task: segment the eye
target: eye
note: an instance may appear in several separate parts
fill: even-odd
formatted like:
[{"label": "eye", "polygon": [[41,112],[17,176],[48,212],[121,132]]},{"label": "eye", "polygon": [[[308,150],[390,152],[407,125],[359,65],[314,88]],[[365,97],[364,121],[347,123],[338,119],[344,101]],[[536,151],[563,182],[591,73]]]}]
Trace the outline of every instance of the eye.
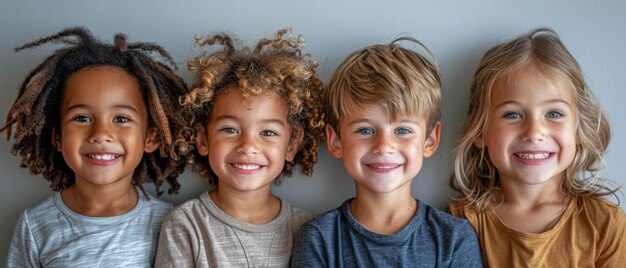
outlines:
[{"label": "eye", "polygon": [[240,132],[236,129],[231,127],[226,127],[221,129],[218,131],[223,132],[229,134],[237,134]]},{"label": "eye", "polygon": [[357,133],[361,135],[372,135],[374,134],[374,130],[370,128],[360,128],[356,130],[355,133]]},{"label": "eye", "polygon": [[72,118],[73,121],[82,122],[91,122],[91,118],[87,117],[89,116],[80,115],[78,116],[76,116]]},{"label": "eye", "polygon": [[118,123],[126,123],[130,121],[130,119],[128,117],[124,116],[118,116],[113,119],[113,122]]},{"label": "eye", "polygon": [[275,132],[270,130],[264,130],[260,132],[261,137],[262,136],[266,136],[269,137],[278,136],[278,133]]},{"label": "eye", "polygon": [[561,112],[557,111],[549,111],[546,115],[546,117],[551,118],[559,118],[564,116],[565,115]]},{"label": "eye", "polygon": [[407,135],[412,133],[414,132],[410,129],[402,127],[395,129],[395,134],[400,135]]},{"label": "eye", "polygon": [[503,116],[503,118],[510,119],[518,119],[522,117],[521,114],[520,114],[516,112],[506,112]]}]

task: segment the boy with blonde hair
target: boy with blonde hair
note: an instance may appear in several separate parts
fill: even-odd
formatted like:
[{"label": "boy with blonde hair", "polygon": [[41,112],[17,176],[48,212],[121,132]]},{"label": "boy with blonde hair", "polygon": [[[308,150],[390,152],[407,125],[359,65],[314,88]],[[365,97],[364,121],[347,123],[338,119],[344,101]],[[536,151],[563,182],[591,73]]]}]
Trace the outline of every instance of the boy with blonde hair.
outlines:
[{"label": "boy with blonde hair", "polygon": [[433,54],[418,40],[405,36],[385,45],[374,45],[354,52],[342,62],[330,80],[324,100],[328,122],[326,129],[328,151],[336,158],[341,158],[347,171],[355,181],[356,196],[344,202],[340,207],[319,216],[304,225],[297,238],[291,263],[293,267],[398,267],[402,266],[445,267],[482,267],[480,251],[475,233],[467,221],[459,219],[416,200],[411,194],[411,182],[421,168],[423,159],[434,155],[440,140],[440,107],[441,99],[440,80],[437,67],[422,55],[398,45],[398,41],[411,41],[420,45],[434,58]]}]

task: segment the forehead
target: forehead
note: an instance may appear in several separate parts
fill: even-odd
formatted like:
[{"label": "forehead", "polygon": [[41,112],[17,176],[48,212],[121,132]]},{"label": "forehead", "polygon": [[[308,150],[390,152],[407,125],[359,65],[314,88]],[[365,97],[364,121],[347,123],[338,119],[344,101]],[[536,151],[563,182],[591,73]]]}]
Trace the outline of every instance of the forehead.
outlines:
[{"label": "forehead", "polygon": [[244,95],[243,91],[237,87],[232,87],[222,91],[216,96],[212,112],[210,117],[213,119],[223,115],[237,115],[249,118],[257,117],[276,118],[286,121],[287,119],[288,108],[286,102],[283,98],[272,92],[269,92],[258,95]]},{"label": "forehead", "polygon": [[412,114],[404,112],[400,113],[393,113],[386,105],[382,104],[358,104],[360,105],[355,105],[346,111],[346,114],[339,119],[341,124],[349,124],[354,121],[357,120],[367,119],[373,121],[377,121],[381,120],[389,122],[404,121],[420,122],[425,122],[426,118],[421,115],[417,114]]},{"label": "forehead", "polygon": [[135,78],[119,67],[109,66],[94,66],[81,69],[70,76],[66,83],[63,96],[63,105],[71,103],[110,105],[124,105],[145,106],[139,83]]},{"label": "forehead", "polygon": [[492,105],[497,105],[498,102],[514,99],[521,99],[535,97],[543,97],[553,99],[563,99],[570,103],[574,101],[574,90],[571,81],[563,74],[556,72],[548,72],[539,70],[536,68],[523,68],[515,70],[503,75],[495,83],[490,97]]}]

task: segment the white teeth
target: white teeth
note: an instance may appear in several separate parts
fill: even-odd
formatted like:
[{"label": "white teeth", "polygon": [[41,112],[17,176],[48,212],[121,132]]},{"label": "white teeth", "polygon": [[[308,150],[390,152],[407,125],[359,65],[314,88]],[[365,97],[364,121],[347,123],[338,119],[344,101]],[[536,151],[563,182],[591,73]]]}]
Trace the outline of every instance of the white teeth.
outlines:
[{"label": "white teeth", "polygon": [[540,153],[536,154],[522,153],[516,153],[517,156],[523,159],[528,159],[532,160],[539,159],[543,159],[547,158],[550,154],[551,153]]},{"label": "white teeth", "polygon": [[118,157],[116,155],[108,154],[92,154],[87,156],[90,158],[98,160],[106,160],[104,161],[112,160]]},{"label": "white teeth", "polygon": [[246,165],[233,163],[232,165],[237,168],[239,169],[248,170],[253,170],[258,169],[262,166],[258,165],[254,165],[248,164]]},{"label": "white teeth", "polygon": [[379,169],[392,169],[397,167],[397,165],[393,165],[395,166],[373,166],[374,168]]}]

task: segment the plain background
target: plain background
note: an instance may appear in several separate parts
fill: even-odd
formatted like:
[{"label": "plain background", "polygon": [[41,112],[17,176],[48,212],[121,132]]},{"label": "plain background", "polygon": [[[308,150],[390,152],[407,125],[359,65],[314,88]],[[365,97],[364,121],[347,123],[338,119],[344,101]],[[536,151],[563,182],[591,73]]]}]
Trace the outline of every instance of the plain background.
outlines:
[{"label": "plain background", "polygon": [[[85,25],[104,41],[112,41],[114,33],[125,32],[131,41],[150,41],[158,43],[170,51],[180,67],[179,73],[190,84],[193,78],[185,68],[185,60],[200,53],[193,41],[194,34],[207,34],[224,31],[233,33],[248,45],[254,45],[258,39],[271,36],[279,28],[292,27],[295,34],[304,34],[308,49],[320,63],[320,74],[325,83],[343,58],[353,50],[377,43],[386,43],[401,35],[411,35],[424,42],[437,56],[443,83],[442,143],[435,157],[426,160],[420,173],[413,182],[413,194],[424,202],[443,209],[454,192],[448,187],[448,178],[451,172],[451,150],[467,111],[469,86],[475,69],[482,55],[489,47],[536,27],[547,26],[556,29],[567,47],[581,65],[588,83],[598,97],[611,122],[613,136],[602,175],[622,184],[626,183],[626,166],[620,152],[626,151],[626,120],[622,118],[626,84],[625,17],[626,2],[615,0],[544,1],[540,0],[516,1],[479,0],[473,1],[423,1],[327,0],[305,1],[298,0],[232,1],[152,1],[144,0],[74,1],[66,0],[44,1],[21,0],[0,2],[0,118],[4,119],[17,94],[18,87],[29,72],[58,46],[50,45],[15,53],[12,48],[70,26]],[[339,162],[331,157],[324,146],[319,148],[319,161],[312,177],[296,174],[274,189],[274,193],[295,205],[317,214],[336,207],[354,194],[352,182]],[[46,181],[40,176],[31,176],[27,170],[19,168],[19,159],[10,154],[10,143],[2,139],[0,149],[0,261],[4,263],[15,224],[21,212],[43,200],[51,194]],[[188,170],[180,179],[183,188],[179,195],[161,197],[177,204],[194,197],[209,189],[209,184]]]}]

